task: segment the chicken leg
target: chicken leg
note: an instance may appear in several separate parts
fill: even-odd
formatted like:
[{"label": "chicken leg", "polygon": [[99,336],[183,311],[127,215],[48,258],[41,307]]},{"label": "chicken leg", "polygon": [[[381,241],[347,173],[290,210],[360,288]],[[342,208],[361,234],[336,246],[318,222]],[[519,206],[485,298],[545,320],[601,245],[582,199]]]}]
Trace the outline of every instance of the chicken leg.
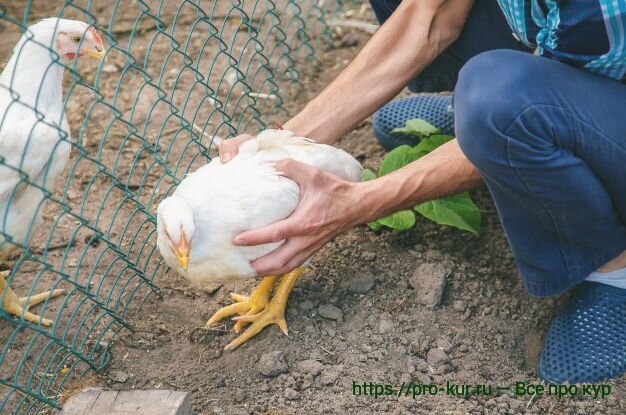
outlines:
[{"label": "chicken leg", "polygon": [[[235,301],[235,303],[222,308],[212,315],[210,319],[207,321],[206,326],[210,326],[226,317],[235,314],[242,316],[248,314],[255,315],[264,310],[268,304],[271,292],[278,279],[278,276],[266,276],[248,297],[235,293],[230,293],[231,298]],[[238,334],[246,324],[244,321],[235,323],[234,329]]]},{"label": "chicken leg", "polygon": [[65,290],[61,289],[57,289],[26,297],[18,298],[11,288],[7,286],[6,278],[10,273],[10,271],[2,271],[0,274],[0,299],[4,293],[4,298],[2,308],[7,312],[17,317],[22,317],[28,321],[46,326],[49,326],[54,322],[28,311],[30,307],[41,303],[45,301],[49,298],[53,298],[65,294]]},{"label": "chicken leg", "polygon": [[[245,324],[252,323],[242,334],[226,346],[224,350],[233,350],[238,347],[257,334],[270,324],[277,324],[282,332],[287,335],[288,329],[284,314],[288,297],[299,276],[304,272],[304,268],[300,268],[284,275],[276,288],[272,299],[268,302],[269,294],[278,277],[265,277],[259,286],[252,293],[249,298],[235,294],[230,295],[237,303],[218,310],[210,319],[206,325],[212,324],[230,315],[241,314],[233,319],[237,321],[235,329],[238,333]],[[260,303],[264,305],[259,308]],[[255,312],[252,312],[254,306]]]}]

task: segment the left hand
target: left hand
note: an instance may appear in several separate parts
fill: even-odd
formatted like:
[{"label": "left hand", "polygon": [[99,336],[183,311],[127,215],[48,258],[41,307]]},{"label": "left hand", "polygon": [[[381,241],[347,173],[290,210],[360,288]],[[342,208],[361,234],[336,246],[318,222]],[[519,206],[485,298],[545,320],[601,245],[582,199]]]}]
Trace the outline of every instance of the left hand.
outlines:
[{"label": "left hand", "polygon": [[282,175],[296,182],[300,188],[300,200],[298,205],[289,217],[261,228],[240,233],[233,239],[236,245],[251,246],[287,240],[285,243],[270,253],[254,261],[252,265],[258,275],[282,275],[298,267],[335,236],[361,222],[356,183],[349,182],[318,168],[290,159],[282,159],[275,164],[276,169]]}]

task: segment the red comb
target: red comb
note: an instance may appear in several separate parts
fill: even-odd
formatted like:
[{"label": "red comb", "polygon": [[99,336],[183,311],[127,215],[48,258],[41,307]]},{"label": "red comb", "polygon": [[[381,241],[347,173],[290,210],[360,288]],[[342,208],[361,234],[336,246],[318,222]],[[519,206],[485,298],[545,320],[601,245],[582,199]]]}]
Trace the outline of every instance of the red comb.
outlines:
[{"label": "red comb", "polygon": [[102,40],[95,28],[90,26],[88,30],[99,44],[102,45]]}]

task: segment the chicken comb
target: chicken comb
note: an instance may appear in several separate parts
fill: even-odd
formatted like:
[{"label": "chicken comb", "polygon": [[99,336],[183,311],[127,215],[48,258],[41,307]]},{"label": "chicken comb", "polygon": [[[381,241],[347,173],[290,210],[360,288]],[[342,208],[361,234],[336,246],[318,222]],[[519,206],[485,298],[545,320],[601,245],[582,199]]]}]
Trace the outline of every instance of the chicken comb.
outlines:
[{"label": "chicken comb", "polygon": [[103,44],[102,40],[100,36],[93,26],[90,26],[88,30],[99,44],[101,45]]}]

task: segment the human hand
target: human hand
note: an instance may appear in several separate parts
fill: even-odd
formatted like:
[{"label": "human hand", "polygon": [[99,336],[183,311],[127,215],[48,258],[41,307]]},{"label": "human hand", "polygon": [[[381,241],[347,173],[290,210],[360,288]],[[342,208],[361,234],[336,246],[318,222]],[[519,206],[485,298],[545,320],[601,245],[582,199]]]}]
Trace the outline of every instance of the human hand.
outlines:
[{"label": "human hand", "polygon": [[253,136],[248,134],[242,134],[235,137],[228,139],[222,141],[218,146],[218,150],[221,163],[226,163],[238,154],[239,150],[239,146],[244,142],[249,140],[253,138]]},{"label": "human hand", "polygon": [[252,265],[258,275],[282,275],[301,265],[327,242],[340,233],[360,223],[357,184],[349,182],[318,168],[290,159],[283,159],[275,163],[276,170],[282,175],[296,182],[300,188],[300,201],[296,208],[288,218],[258,229],[243,232],[234,237],[234,244],[242,246],[252,246],[286,240],[285,243],[270,253],[254,261]]}]

